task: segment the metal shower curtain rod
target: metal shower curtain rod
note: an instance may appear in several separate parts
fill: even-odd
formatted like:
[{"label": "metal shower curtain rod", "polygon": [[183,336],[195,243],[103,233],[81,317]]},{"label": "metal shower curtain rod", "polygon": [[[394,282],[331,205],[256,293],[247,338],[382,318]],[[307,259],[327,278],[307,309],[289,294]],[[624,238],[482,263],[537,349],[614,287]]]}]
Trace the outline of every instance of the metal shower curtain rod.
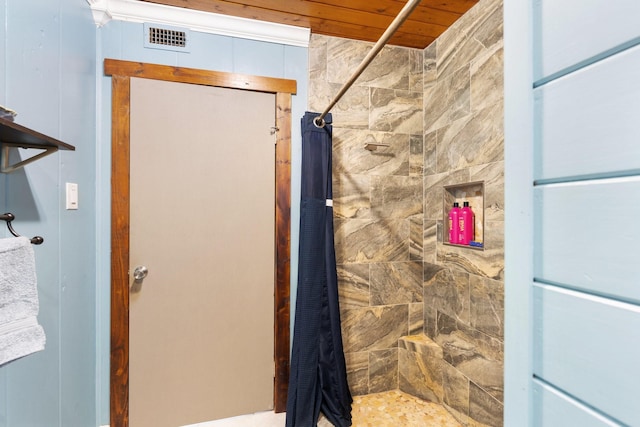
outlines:
[{"label": "metal shower curtain rod", "polygon": [[372,61],[374,58],[386,44],[391,37],[395,32],[409,16],[417,6],[421,0],[408,0],[406,4],[379,39],[371,50],[363,60],[350,78],[343,86],[325,110],[317,117],[313,121],[314,125],[321,128],[325,126],[324,118],[352,85]]}]

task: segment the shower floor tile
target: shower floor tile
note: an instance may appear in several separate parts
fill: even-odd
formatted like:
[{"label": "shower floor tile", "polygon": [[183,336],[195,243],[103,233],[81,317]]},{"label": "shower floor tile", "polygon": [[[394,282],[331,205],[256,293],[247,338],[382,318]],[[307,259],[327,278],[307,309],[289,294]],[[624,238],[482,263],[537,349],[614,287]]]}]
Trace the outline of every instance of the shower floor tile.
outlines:
[{"label": "shower floor tile", "polygon": [[[449,412],[440,405],[428,402],[397,390],[386,392],[354,397],[352,412],[353,427],[462,427]],[[277,414],[271,412],[263,412],[194,425],[200,427],[281,427],[285,425],[285,413]],[[321,416],[318,427],[332,427],[332,424]]]},{"label": "shower floor tile", "polygon": [[[412,427],[463,427],[446,409],[440,405],[423,400],[397,390],[386,392],[354,397],[354,403],[352,407],[352,415],[353,427],[397,427],[401,426]],[[317,427],[324,427],[319,422]],[[332,426],[328,422],[327,427]]]}]

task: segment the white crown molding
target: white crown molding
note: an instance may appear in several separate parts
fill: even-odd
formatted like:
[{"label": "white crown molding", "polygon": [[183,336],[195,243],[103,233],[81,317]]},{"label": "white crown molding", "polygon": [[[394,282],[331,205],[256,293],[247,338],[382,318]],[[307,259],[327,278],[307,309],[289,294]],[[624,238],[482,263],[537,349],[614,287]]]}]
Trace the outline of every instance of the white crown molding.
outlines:
[{"label": "white crown molding", "polygon": [[99,28],[111,20],[116,20],[132,22],[160,24],[186,28],[195,31],[295,46],[308,47],[310,34],[310,29],[274,23],[205,12],[135,0],[87,0],[92,10],[94,21]]}]

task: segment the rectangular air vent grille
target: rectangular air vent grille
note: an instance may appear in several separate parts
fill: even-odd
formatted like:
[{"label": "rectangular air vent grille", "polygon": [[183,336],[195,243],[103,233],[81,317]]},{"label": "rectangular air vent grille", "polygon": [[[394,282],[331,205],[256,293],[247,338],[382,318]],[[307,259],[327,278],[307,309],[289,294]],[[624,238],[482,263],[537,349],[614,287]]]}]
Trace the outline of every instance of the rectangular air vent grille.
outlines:
[{"label": "rectangular air vent grille", "polygon": [[187,45],[189,35],[189,31],[182,28],[178,28],[153,24],[144,24],[144,30],[145,34],[144,47],[177,51],[188,52]]},{"label": "rectangular air vent grille", "polygon": [[167,46],[180,47],[186,47],[186,33],[183,31],[179,31],[160,28],[151,27],[149,33],[149,43],[154,44],[159,44]]}]

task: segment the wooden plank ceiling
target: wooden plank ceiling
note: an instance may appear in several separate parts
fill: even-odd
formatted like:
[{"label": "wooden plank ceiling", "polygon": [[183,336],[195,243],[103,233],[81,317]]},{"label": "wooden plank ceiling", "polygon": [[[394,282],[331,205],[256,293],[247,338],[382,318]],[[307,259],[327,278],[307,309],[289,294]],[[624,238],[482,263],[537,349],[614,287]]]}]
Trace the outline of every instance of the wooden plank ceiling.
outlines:
[{"label": "wooden plank ceiling", "polygon": [[[310,28],[312,33],[373,42],[376,42],[405,4],[404,0],[245,0],[241,1],[225,0],[144,0],[149,2],[246,18]],[[421,49],[426,47],[441,34],[463,14],[480,0],[423,0],[390,40],[388,44]]]}]

